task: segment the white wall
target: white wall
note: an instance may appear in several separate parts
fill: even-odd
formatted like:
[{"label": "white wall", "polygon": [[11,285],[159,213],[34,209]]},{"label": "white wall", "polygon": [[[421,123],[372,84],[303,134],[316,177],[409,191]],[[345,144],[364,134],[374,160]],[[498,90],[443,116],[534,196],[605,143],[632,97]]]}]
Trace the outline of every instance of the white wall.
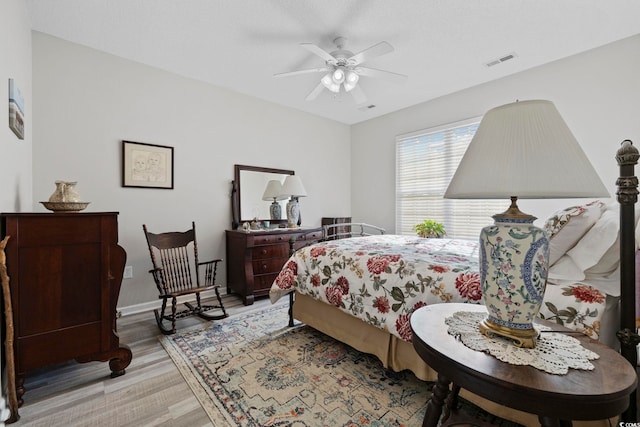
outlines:
[{"label": "white wall", "polygon": [[[2,187],[0,194],[0,211],[5,212],[30,211],[32,203],[32,126],[33,122],[32,105],[32,72],[31,23],[25,2],[21,0],[5,0],[0,3],[0,139],[0,158],[2,162],[0,169],[0,180]],[[8,126],[8,82],[10,78],[14,79],[25,100],[25,130],[24,140],[20,140]]]},{"label": "white wall", "polygon": [[[115,210],[120,212],[120,240],[134,269],[134,279],[124,281],[119,307],[155,300],[155,292],[146,272],[149,266],[140,225],[145,222],[153,229],[177,228],[196,220],[205,256],[225,257],[223,231],[230,225],[229,189],[235,163],[297,170],[311,196],[300,200],[305,225],[318,225],[321,216],[345,216],[383,226],[391,233],[395,227],[395,135],[482,115],[487,109],[519,99],[552,99],[581,144],[613,196],[618,169],[613,156],[621,141],[628,138],[640,145],[640,55],[640,36],[634,37],[352,126],[342,125],[158,70],[38,33],[33,33],[33,199],[35,211],[45,211],[37,202],[48,198],[57,179],[79,180],[78,190],[90,203],[90,211]],[[120,187],[120,145],[122,139],[174,146],[176,151],[176,190],[129,189]],[[522,209],[543,219],[554,210],[579,201],[524,201],[520,202]],[[21,166],[14,170],[29,179]],[[328,158],[322,154],[327,152],[341,153]],[[15,203],[5,209],[16,210]],[[27,81],[24,91],[30,95]]]},{"label": "white wall", "polygon": [[[291,169],[300,176],[309,195],[300,201],[303,225],[318,226],[323,215],[350,215],[350,189],[349,126],[296,111],[126,60],[40,33],[33,32],[34,135],[33,140],[33,197],[36,211],[46,211],[38,202],[47,200],[54,189],[54,180],[78,180],[77,189],[84,200],[92,202],[87,211],[119,211],[119,239],[128,255],[127,264],[133,266],[134,278],[123,282],[118,307],[122,308],[150,301],[157,301],[157,294],[149,273],[150,261],[142,229],[143,222],[153,231],[186,230],[193,220],[197,224],[200,259],[225,258],[224,230],[231,227],[230,190],[235,164]],[[121,187],[121,140],[173,146],[175,158],[175,190],[126,188]],[[218,283],[225,284],[227,270],[223,266]],[[327,158],[326,152],[342,154]]]},{"label": "white wall", "polygon": [[[30,210],[32,198],[32,117],[31,24],[26,4],[23,0],[6,0],[0,2],[0,158],[2,162],[0,168],[0,180],[2,187],[0,194],[0,212],[17,212]],[[8,82],[10,78],[14,79],[24,98],[25,106],[25,122],[24,139],[20,140],[8,126]],[[10,415],[5,402],[6,373],[4,363],[0,371],[0,425],[4,425],[4,421]],[[4,351],[4,342],[0,347],[0,358]]]},{"label": "white wall", "polygon": [[[578,140],[613,197],[610,201],[615,201],[615,181],[620,173],[614,156],[623,139],[631,139],[636,146],[640,145],[640,34],[621,41],[485,84],[465,90],[375,119],[352,126],[351,144],[352,156],[352,215],[354,219],[379,225],[390,231],[395,230],[395,139],[396,135],[483,115],[488,109],[520,99],[547,99],[553,101]],[[557,209],[573,205],[577,200],[556,200],[538,201],[524,200],[519,203],[522,210],[543,219]],[[429,78],[427,74],[419,78]]]}]

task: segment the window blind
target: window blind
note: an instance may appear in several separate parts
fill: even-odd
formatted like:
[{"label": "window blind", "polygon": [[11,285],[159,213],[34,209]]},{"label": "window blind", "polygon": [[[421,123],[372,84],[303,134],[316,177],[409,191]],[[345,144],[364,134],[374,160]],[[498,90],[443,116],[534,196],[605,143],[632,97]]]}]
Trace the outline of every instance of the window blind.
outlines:
[{"label": "window blind", "polygon": [[478,239],[482,227],[493,223],[492,215],[505,211],[509,204],[507,200],[444,199],[443,196],[455,171],[478,127],[481,118],[475,118],[396,137],[396,234],[415,235],[414,226],[426,219],[434,219],[443,223],[449,238]]}]

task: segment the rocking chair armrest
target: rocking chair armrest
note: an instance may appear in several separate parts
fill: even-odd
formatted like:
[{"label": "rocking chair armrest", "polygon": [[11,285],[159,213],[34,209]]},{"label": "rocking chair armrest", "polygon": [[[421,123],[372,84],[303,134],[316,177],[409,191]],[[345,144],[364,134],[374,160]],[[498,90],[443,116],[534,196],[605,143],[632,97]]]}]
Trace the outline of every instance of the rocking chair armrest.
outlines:
[{"label": "rocking chair armrest", "polygon": [[204,286],[213,286],[215,285],[218,263],[222,261],[222,259],[215,259],[209,261],[203,262],[199,262],[197,266],[199,270],[202,268],[202,273],[199,279],[199,283]]},{"label": "rocking chair armrest", "polygon": [[155,268],[148,271],[152,276],[155,284],[160,294],[164,294],[168,291],[167,290],[164,284],[164,280],[163,275],[164,269],[160,267]]},{"label": "rocking chair armrest", "polygon": [[163,268],[159,267],[158,267],[148,271],[152,276],[157,286],[161,286],[161,284],[163,281],[162,274],[164,270]]},{"label": "rocking chair armrest", "polygon": [[160,274],[165,270],[161,267],[157,267],[150,270],[149,271],[155,280],[161,279],[160,278]]},{"label": "rocking chair armrest", "polygon": [[198,266],[210,264],[215,264],[224,260],[220,259],[215,259],[213,260],[203,262],[199,262],[198,265]]}]

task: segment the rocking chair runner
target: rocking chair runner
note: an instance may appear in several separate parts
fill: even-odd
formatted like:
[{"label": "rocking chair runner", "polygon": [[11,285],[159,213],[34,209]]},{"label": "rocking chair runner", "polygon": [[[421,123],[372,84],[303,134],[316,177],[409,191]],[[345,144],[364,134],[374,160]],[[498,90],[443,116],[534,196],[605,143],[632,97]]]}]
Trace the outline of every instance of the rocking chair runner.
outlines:
[{"label": "rocking chair runner", "polygon": [[[152,275],[162,301],[161,311],[154,310],[157,323],[163,334],[172,334],[176,332],[175,324],[177,319],[193,315],[197,315],[206,320],[218,320],[228,316],[223,305],[219,290],[219,285],[215,284],[217,265],[220,259],[199,263],[195,227],[196,223],[192,222],[192,228],[184,232],[168,232],[155,234],[148,231],[145,224],[143,227],[150,253],[153,269],[149,271]],[[214,290],[218,301],[218,305],[202,305],[200,292]],[[185,302],[186,309],[177,312],[177,297],[195,293],[196,303]],[[218,308],[222,313],[217,315],[210,315],[205,312]],[[166,313],[168,299],[171,299],[171,313]],[[167,328],[162,324],[166,320],[171,322],[171,329]],[[195,267],[195,281],[192,275],[192,267]],[[193,258],[193,265],[190,260],[191,254]]]}]

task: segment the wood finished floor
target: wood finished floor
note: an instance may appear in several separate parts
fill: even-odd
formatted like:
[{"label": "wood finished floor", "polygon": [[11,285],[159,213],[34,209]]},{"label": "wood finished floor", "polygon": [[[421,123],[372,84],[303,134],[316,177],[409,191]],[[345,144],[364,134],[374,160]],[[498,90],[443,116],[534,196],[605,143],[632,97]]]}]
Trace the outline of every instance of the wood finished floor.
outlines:
[{"label": "wood finished floor", "polygon": [[[24,404],[19,410],[20,419],[11,426],[63,426],[67,427],[82,426],[144,426],[199,427],[212,425],[207,415],[158,340],[159,332],[152,311],[124,317],[118,320],[120,342],[129,345],[134,357],[124,376],[111,379],[108,363],[95,362],[83,363],[70,362],[30,373],[25,380]],[[229,316],[271,305],[268,299],[260,299],[250,306],[243,306],[240,299],[232,295],[225,295],[223,300]],[[196,317],[179,320],[178,327],[183,328],[208,322]]]},{"label": "wood finished floor", "polygon": [[[212,426],[211,422],[170,358],[164,350],[158,340],[159,333],[152,311],[120,318],[118,324],[121,342],[129,345],[133,354],[133,359],[124,376],[111,379],[108,363],[92,362],[82,364],[71,362],[32,372],[26,377],[25,386],[24,405],[19,409],[20,419],[10,426],[76,427],[95,426],[139,427],[150,426],[193,427]],[[243,306],[239,297],[226,294],[223,298],[228,313],[232,316],[269,306],[269,299],[259,299],[251,306]],[[178,326],[182,328],[208,323],[196,317],[180,320]],[[285,298],[277,304],[288,303]]]}]

